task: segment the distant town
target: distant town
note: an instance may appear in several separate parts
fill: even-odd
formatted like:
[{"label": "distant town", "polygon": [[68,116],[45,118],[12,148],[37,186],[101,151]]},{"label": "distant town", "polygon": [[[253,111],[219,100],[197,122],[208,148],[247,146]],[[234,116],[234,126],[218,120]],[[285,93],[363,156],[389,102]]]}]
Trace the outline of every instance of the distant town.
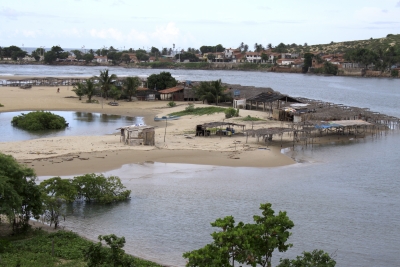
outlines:
[{"label": "distant town", "polygon": [[169,49],[164,47],[160,49],[153,47],[146,49],[117,49],[112,46],[95,50],[82,48],[67,51],[59,46],[52,46],[49,50],[42,46],[29,53],[19,46],[0,47],[0,62],[4,64],[43,64],[66,65],[93,65],[158,68],[219,69],[256,70],[295,73],[310,73],[330,75],[352,76],[399,77],[400,63],[400,35],[389,34],[384,38],[337,43],[333,42],[323,45],[310,45],[306,43],[302,45],[281,43],[276,46],[269,44],[265,46],[255,43],[252,50],[247,44],[242,42],[237,48],[227,48],[220,44],[213,46],[202,46],[198,48],[177,49],[174,43]]}]

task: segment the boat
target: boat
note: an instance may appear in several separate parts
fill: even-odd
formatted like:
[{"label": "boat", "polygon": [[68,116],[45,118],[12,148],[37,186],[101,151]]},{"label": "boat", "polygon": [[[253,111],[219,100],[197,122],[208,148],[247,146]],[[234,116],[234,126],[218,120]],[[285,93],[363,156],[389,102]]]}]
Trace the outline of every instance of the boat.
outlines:
[{"label": "boat", "polygon": [[176,120],[180,118],[180,116],[176,116],[170,115],[172,116],[164,116],[160,117],[156,116],[154,117],[154,121],[158,121],[171,120]]}]

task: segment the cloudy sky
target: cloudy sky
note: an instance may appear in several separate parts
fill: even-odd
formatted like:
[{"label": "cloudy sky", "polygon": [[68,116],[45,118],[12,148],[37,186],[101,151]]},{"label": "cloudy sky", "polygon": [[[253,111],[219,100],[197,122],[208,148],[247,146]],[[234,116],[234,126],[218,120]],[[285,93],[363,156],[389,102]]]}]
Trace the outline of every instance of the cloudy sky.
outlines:
[{"label": "cloudy sky", "polygon": [[238,47],[242,41],[252,49],[255,43],[278,45],[280,43],[315,44],[385,37],[388,33],[400,34],[400,0],[282,0],[278,1],[264,0],[228,0],[204,0],[200,1],[184,0],[162,0],[158,1],[148,0],[66,0],[62,1],[46,0],[14,0],[0,2],[0,46],[16,45],[22,47],[34,47],[59,45],[64,48],[91,48],[96,49],[104,47],[127,48],[172,47],[173,43],[178,48],[199,47],[203,45],[212,45],[221,44],[225,47]]}]

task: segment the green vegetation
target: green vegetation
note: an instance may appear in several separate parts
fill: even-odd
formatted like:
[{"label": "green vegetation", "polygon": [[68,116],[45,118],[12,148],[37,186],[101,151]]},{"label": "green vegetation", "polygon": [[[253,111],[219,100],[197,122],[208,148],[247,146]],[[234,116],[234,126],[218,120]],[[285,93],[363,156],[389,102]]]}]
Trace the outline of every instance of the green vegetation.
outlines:
[{"label": "green vegetation", "polygon": [[78,83],[74,85],[73,89],[72,89],[79,98],[80,101],[81,99],[81,97],[85,95],[88,97],[88,103],[92,103],[92,98],[95,93],[95,91],[96,89],[92,79],[87,79],[82,83]]},{"label": "green vegetation", "polygon": [[168,88],[175,87],[177,84],[177,80],[174,78],[172,76],[170,72],[162,72],[159,74],[154,74],[150,75],[147,79],[148,84],[148,88],[159,90],[162,90]]},{"label": "green vegetation", "polygon": [[138,88],[140,84],[140,80],[139,77],[127,77],[125,81],[124,82],[124,92],[125,92],[127,96],[129,101],[133,100],[132,99],[132,96],[135,95]]},{"label": "green vegetation", "polygon": [[[281,252],[287,251],[293,245],[287,242],[291,234],[289,231],[295,225],[284,212],[280,211],[277,216],[269,203],[259,205],[263,216],[253,215],[254,223],[245,224],[242,222],[235,224],[235,220],[232,216],[228,216],[222,219],[220,218],[210,225],[220,230],[212,233],[213,242],[200,249],[184,253],[183,257],[188,260],[186,266],[191,267],[216,266],[234,267],[235,263],[244,264],[251,266],[271,267],[272,254],[276,249]],[[303,256],[298,256],[295,260],[281,259],[279,267],[296,267],[305,266],[334,267],[336,263],[329,255],[321,250],[315,250],[312,252],[303,252]]]},{"label": "green vegetation", "polygon": [[255,117],[251,117],[249,114],[248,116],[243,118],[239,118],[238,120],[245,121],[264,121],[263,119]]},{"label": "green vegetation", "polygon": [[[0,153],[0,214],[6,215],[9,219],[14,233],[17,233],[25,231],[29,228],[28,222],[31,217],[38,218],[42,212],[42,204],[40,196],[41,194],[39,188],[35,183],[36,175],[33,169],[24,166],[20,164],[11,156]],[[11,220],[12,217],[15,220]]]},{"label": "green vegetation", "polygon": [[225,115],[225,118],[238,117],[239,115],[239,109],[235,109],[235,108],[230,107],[228,108],[224,111]]},{"label": "green vegetation", "polygon": [[5,106],[0,103],[0,107],[4,107]]},{"label": "green vegetation", "polygon": [[54,114],[50,112],[42,111],[35,111],[27,114],[21,113],[21,115],[16,116],[11,120],[12,125],[21,128],[25,130],[33,131],[46,130],[53,130],[64,129],[68,126],[64,118],[58,115]]},{"label": "green vegetation", "polygon": [[175,107],[176,105],[177,104],[173,101],[169,101],[167,105],[169,107]]},{"label": "green vegetation", "polygon": [[224,101],[231,101],[231,97],[230,95],[225,93],[225,92],[227,88],[223,86],[221,80],[215,80],[217,81],[205,82],[199,82],[201,83],[197,86],[192,88],[194,89],[196,97],[204,102],[205,100],[209,103],[216,103],[217,106],[219,102]]},{"label": "green vegetation", "polygon": [[206,115],[211,115],[211,114],[224,112],[226,109],[227,108],[209,106],[211,107],[192,108],[194,109],[187,107],[185,110],[177,112],[174,112],[168,115],[182,116],[189,115],[195,115],[199,116]]},{"label": "green vegetation", "polygon": [[[4,237],[1,238],[9,243],[3,250],[1,254],[1,259],[0,266],[18,266],[22,267],[39,266],[58,267],[95,266],[126,266],[149,267],[160,267],[160,265],[126,255],[119,242],[122,238],[114,238],[114,235],[106,236],[101,237],[113,246],[116,242],[118,246],[112,248],[100,246],[101,255],[99,258],[103,264],[99,265],[90,264],[94,261],[90,261],[92,255],[90,249],[99,245],[80,237],[76,233],[65,231],[60,231],[53,233],[48,233],[42,230],[35,230],[23,235]],[[113,265],[109,260],[116,256],[116,252],[121,253],[123,262],[129,264]]]},{"label": "green vegetation", "polygon": [[109,74],[109,70],[107,69],[103,70],[105,71],[100,71],[100,75],[98,77],[96,76],[92,78],[97,79],[98,79],[102,90],[104,94],[103,94],[108,100],[108,93],[111,88],[112,85],[117,78],[117,75],[113,74]]}]

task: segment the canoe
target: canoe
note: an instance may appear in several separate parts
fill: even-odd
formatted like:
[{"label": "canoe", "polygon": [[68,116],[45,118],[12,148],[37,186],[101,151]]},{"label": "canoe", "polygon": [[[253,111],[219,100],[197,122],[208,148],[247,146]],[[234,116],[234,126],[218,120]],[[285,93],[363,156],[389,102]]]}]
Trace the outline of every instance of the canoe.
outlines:
[{"label": "canoe", "polygon": [[180,118],[180,116],[164,116],[160,117],[156,116],[154,117],[154,121],[158,121],[171,120],[176,120]]}]

